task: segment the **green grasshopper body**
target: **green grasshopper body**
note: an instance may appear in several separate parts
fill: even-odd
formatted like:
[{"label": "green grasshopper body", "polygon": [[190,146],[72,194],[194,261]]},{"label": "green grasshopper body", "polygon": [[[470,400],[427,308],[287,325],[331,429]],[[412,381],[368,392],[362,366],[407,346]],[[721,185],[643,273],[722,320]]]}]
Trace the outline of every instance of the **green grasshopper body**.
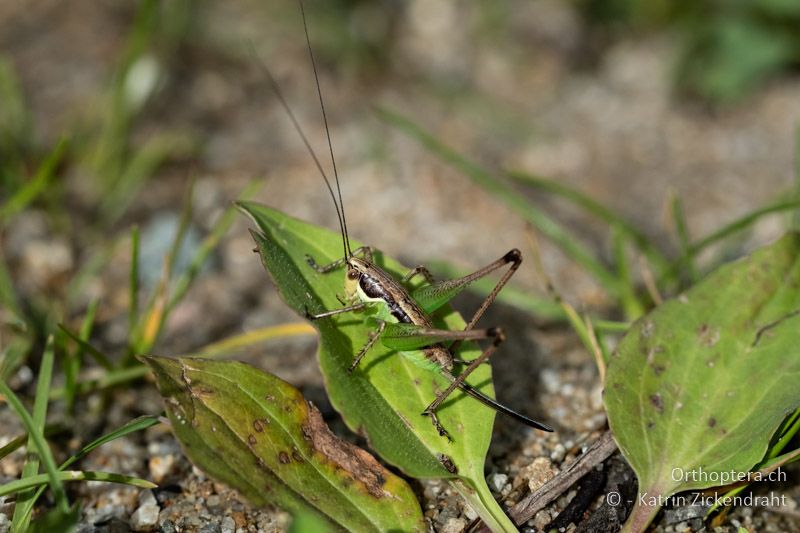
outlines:
[{"label": "green grasshopper body", "polygon": [[[282,94],[273,76],[265,66],[261,65],[273,91],[291,120],[322,176],[336,209],[342,240],[344,253],[342,258],[328,265],[320,266],[311,257],[307,257],[308,264],[319,273],[329,273],[346,266],[344,284],[345,298],[340,301],[345,307],[313,315],[306,312],[307,319],[317,320],[344,313],[363,312],[368,320],[375,328],[366,344],[355,357],[350,367],[351,372],[377,341],[426,369],[437,372],[450,381],[450,385],[438,394],[421,414],[430,417],[440,435],[450,437],[436,415],[437,408],[457,388],[484,404],[532,427],[545,431],[553,431],[550,427],[520,414],[488,397],[465,382],[466,377],[481,364],[485,363],[506,337],[500,328],[474,329],[475,325],[519,266],[522,259],[519,251],[515,248],[496,261],[460,279],[434,282],[426,267],[419,266],[412,270],[399,282],[372,261],[372,249],[368,246],[351,251],[336,166],[321,89],[308,33],[302,1],[300,5],[311,64],[313,68],[331,159],[336,188],[336,194],[314,151]],[[462,331],[436,329],[430,316],[471,283],[505,266],[511,265]],[[456,376],[453,372],[457,347],[463,340],[491,339],[491,344],[474,360],[462,363],[467,366]],[[404,285],[417,275],[422,275],[427,283],[411,291]]]},{"label": "green grasshopper body", "polygon": [[[504,257],[465,277],[436,283],[426,268],[421,266],[410,271],[400,282],[372,262],[372,249],[366,246],[350,253],[345,242],[345,257],[321,268],[311,257],[307,258],[309,265],[320,273],[328,273],[346,265],[344,307],[315,315],[306,314],[308,318],[315,320],[347,312],[364,312],[375,328],[366,344],[355,357],[350,367],[351,372],[379,339],[385,347],[395,350],[421,368],[439,373],[450,381],[450,386],[438,394],[422,414],[430,417],[438,433],[450,437],[436,416],[436,410],[456,387],[488,406],[540,430],[553,431],[550,427],[522,415],[497,402],[466,383],[465,379],[477,366],[485,362],[506,338],[501,328],[473,329],[474,325],[492,302],[497,294],[521,263],[521,253],[515,249],[507,253]],[[512,265],[463,331],[436,329],[430,315],[474,281],[507,264]],[[492,343],[457,376],[453,374],[455,346],[462,340],[493,339]],[[417,275],[423,275],[427,283],[410,292],[404,285]],[[453,341],[454,345],[446,347],[446,341]]]}]

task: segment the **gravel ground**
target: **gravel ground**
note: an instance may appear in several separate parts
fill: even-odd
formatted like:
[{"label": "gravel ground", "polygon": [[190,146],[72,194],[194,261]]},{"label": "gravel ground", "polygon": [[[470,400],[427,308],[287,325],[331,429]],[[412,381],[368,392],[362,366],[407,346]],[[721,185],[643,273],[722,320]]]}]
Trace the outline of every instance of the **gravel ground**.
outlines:
[{"label": "gravel ground", "polygon": [[[519,246],[527,254],[526,224],[504,206],[375,117],[372,106],[388,107],[410,117],[452,146],[490,168],[513,167],[564,181],[614,209],[668,248],[675,242],[666,208],[672,193],[682,198],[690,233],[697,238],[790,190],[793,185],[795,130],[800,114],[800,79],[795,76],[775,81],[741,105],[717,111],[673,98],[669,76],[675,44],[667,35],[648,36],[616,43],[592,69],[576,68],[586,31],[568,2],[507,2],[514,15],[502,33],[482,32],[478,8],[467,3],[414,0],[385,20],[372,4],[362,4],[350,32],[368,34],[360,16],[391,33],[374,64],[317,52],[351,234],[412,265],[443,258],[465,269],[478,267]],[[156,258],[142,267],[144,279],[160,270],[159,246],[177,219],[190,172],[197,176],[193,230],[199,238],[249,179],[263,175],[264,186],[256,199],[313,222],[335,228],[335,214],[312,164],[242,43],[250,41],[277,75],[315,146],[325,149],[299,16],[291,1],[287,7],[238,1],[202,5],[197,22],[203,31],[177,53],[177,61],[135,127],[135,143],[168,129],[190,132],[204,146],[198,160],[174,163],[160,170],[113,232],[125,233],[134,222],[142,227],[143,255]],[[505,326],[511,339],[493,363],[500,399],[556,425],[557,433],[543,436],[500,418],[486,468],[490,488],[509,506],[571,463],[605,426],[599,379],[591,357],[568,330],[542,324],[499,304],[484,321]],[[68,10],[56,1],[0,4],[0,50],[16,67],[33,113],[37,137],[52,141],[91,108],[121,52],[133,11],[128,3],[74,0]],[[93,452],[81,466],[152,478],[160,489],[145,492],[91,483],[71,487],[83,506],[80,531],[285,531],[290,517],[281,511],[253,509],[230,490],[211,481],[188,463],[166,427],[159,426]],[[236,222],[207,269],[171,319],[157,354],[181,354],[227,335],[297,319],[281,302],[254,254],[245,220]],[[57,231],[44,212],[32,209],[19,216],[0,240],[23,294],[55,290],[90,256],[73,235]],[[299,338],[254,349],[242,358],[298,386],[340,434],[345,431],[327,402],[314,355],[315,339]],[[84,300],[102,296],[95,343],[112,351],[125,339],[129,252],[118,248],[109,266],[90,286]],[[93,434],[162,408],[154,386],[117,390],[109,404],[93,397],[83,404],[76,437]],[[432,530],[459,532],[476,516],[445,483],[412,481]],[[544,266],[566,298],[581,308],[603,309],[607,302],[591,278],[548,243],[543,243]],[[800,520],[756,507],[733,510],[715,531],[734,531],[739,524],[753,531],[790,531],[800,529]],[[540,204],[599,251],[609,254],[608,234],[582,213],[542,196]],[[93,211],[77,175],[68,183],[76,228],[91,226]],[[766,219],[741,241],[742,250],[767,242],[783,231],[778,219]],[[571,490],[529,522],[531,529],[546,526],[576,493]],[[760,495],[776,490],[799,502],[798,468],[790,469],[789,483],[755,488]],[[522,289],[541,293],[541,284],[528,261],[514,279]],[[24,455],[18,452],[0,464],[2,479],[18,477]],[[0,406],[0,437],[19,433],[19,423]],[[699,521],[657,526],[656,532],[696,531]],[[20,389],[35,378],[25,367],[11,384]],[[0,533],[4,530],[11,507],[0,498]],[[465,296],[458,306],[470,310],[476,300]]]}]

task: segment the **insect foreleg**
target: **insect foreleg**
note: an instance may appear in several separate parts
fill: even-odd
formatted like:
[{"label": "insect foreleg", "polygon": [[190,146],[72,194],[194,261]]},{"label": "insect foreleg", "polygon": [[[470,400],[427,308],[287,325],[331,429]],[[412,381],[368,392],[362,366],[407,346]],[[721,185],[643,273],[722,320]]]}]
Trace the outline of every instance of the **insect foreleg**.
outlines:
[{"label": "insect foreleg", "polygon": [[[346,261],[345,257],[341,258],[326,265],[319,266],[315,259],[309,255],[305,256],[307,264],[317,272],[321,274],[326,274],[343,266]],[[356,256],[360,255],[364,257],[367,261],[372,262],[373,252],[372,248],[369,246],[362,246],[353,251],[352,255]]]},{"label": "insect foreleg", "polygon": [[352,372],[375,343],[382,335],[387,325],[385,321],[379,321],[378,329],[370,333],[367,343],[362,348],[356,356],[348,369],[348,372]]},{"label": "insect foreleg", "polygon": [[428,284],[434,284],[434,279],[432,275],[428,269],[423,265],[419,265],[411,270],[402,278],[402,282],[406,283],[418,275],[422,275]]},{"label": "insect foreleg", "polygon": [[315,320],[340,314],[349,312],[353,312],[362,310],[367,307],[368,303],[360,302],[360,303],[329,311],[317,314],[310,314],[306,308],[305,313],[305,317],[310,320]]}]

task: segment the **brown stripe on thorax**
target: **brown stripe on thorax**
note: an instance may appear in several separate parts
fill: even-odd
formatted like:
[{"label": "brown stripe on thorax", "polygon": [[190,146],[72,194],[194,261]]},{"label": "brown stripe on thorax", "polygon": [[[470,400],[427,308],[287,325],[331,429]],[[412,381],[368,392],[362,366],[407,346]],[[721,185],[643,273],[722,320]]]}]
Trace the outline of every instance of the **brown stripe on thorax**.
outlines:
[{"label": "brown stripe on thorax", "polygon": [[379,298],[385,301],[390,310],[391,314],[397,318],[399,322],[409,323],[424,327],[432,327],[431,320],[415,301],[410,298],[407,291],[394,279],[381,269],[371,264],[368,269],[362,272],[359,281],[359,285],[366,295],[372,298]]}]

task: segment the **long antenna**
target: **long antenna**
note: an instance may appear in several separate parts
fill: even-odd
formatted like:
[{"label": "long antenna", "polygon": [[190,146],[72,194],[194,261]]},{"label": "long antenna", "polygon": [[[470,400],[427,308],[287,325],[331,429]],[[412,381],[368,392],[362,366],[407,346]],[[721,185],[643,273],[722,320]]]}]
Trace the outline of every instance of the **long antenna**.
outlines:
[{"label": "long antenna", "polygon": [[[307,150],[311,156],[324,181],[332,199],[335,207],[341,233],[345,258],[349,256],[349,239],[347,238],[346,227],[344,223],[344,216],[329,180],[315,152],[307,138],[284,96],[276,80],[264,62],[260,60],[251,42],[250,52],[256,62],[261,68],[268,80],[272,90],[290,119],[295,129],[301,138]],[[337,190],[338,188],[338,178],[337,180]]]},{"label": "long antenna", "polygon": [[341,212],[341,218],[346,246],[346,257],[352,255],[343,204],[339,180],[329,128],[317,70],[311,45],[306,17],[304,7],[302,0],[298,0],[302,16],[304,29],[309,55],[312,65],[318,94],[321,111],[325,128],[327,139],[335,180]]}]

